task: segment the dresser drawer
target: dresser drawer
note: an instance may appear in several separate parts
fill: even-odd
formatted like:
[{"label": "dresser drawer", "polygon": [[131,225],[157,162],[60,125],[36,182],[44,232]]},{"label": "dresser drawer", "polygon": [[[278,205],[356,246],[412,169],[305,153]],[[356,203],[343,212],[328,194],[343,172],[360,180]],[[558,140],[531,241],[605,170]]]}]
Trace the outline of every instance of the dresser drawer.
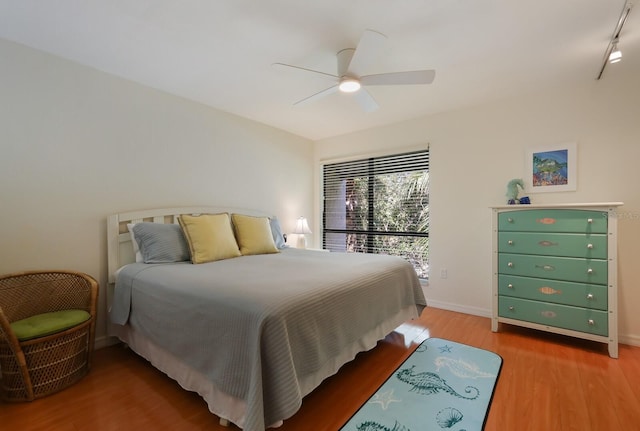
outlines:
[{"label": "dresser drawer", "polygon": [[534,210],[526,210],[506,211],[498,214],[498,231],[554,232],[597,233],[607,233],[607,213],[598,211],[557,209],[536,209]]},{"label": "dresser drawer", "polygon": [[512,297],[542,301],[593,309],[603,310],[607,310],[608,300],[608,295],[607,286],[536,278],[503,275],[499,275],[498,280],[498,294]]},{"label": "dresser drawer", "polygon": [[516,275],[540,278],[579,282],[582,283],[590,283],[606,285],[608,280],[607,276],[608,264],[607,260],[546,256],[539,256],[519,254],[498,253],[498,274]]},{"label": "dresser drawer", "polygon": [[502,317],[524,321],[561,328],[603,336],[608,336],[608,313],[604,311],[580,308],[571,306],[548,303],[537,301],[500,296],[498,302],[498,308],[499,316]]},{"label": "dresser drawer", "polygon": [[607,234],[554,233],[532,232],[500,232],[498,235],[498,248],[499,252],[530,254],[539,255],[547,255],[590,258],[607,259]]}]

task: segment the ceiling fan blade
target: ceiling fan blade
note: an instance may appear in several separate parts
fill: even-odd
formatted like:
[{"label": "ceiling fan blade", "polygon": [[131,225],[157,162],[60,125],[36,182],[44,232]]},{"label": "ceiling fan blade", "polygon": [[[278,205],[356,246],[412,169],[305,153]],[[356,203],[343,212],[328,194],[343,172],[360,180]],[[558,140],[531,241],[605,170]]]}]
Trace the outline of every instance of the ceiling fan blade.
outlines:
[{"label": "ceiling fan blade", "polygon": [[364,73],[368,67],[379,55],[386,40],[386,36],[376,31],[367,29],[363,34],[356,48],[347,70],[347,75],[358,77]]},{"label": "ceiling fan blade", "polygon": [[312,95],[305,98],[294,103],[294,106],[302,106],[312,102],[328,95],[335,93],[339,89],[337,84],[330,87]]},{"label": "ceiling fan blade", "polygon": [[302,71],[309,72],[324,76],[326,78],[338,79],[339,77],[336,75],[331,74],[320,71],[315,70],[287,64],[281,63],[274,63],[273,62],[272,67],[280,68],[293,69]]},{"label": "ceiling fan blade", "polygon": [[354,93],[355,99],[365,112],[372,112],[378,109],[379,106],[371,94],[365,89],[361,87],[361,89]]},{"label": "ceiling fan blade", "polygon": [[435,70],[423,70],[419,71],[395,72],[363,76],[359,79],[362,85],[406,85],[427,84],[431,84],[435,77]]}]

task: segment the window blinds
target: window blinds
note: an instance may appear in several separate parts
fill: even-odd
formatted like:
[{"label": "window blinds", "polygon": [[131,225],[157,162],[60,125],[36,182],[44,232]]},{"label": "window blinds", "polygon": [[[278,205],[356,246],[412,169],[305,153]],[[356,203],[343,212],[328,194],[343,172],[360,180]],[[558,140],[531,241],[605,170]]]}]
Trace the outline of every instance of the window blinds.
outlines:
[{"label": "window blinds", "polygon": [[327,164],[323,166],[323,247],[332,251],[382,253],[402,256],[413,263],[420,276],[426,277],[428,253],[429,207],[429,150]]}]

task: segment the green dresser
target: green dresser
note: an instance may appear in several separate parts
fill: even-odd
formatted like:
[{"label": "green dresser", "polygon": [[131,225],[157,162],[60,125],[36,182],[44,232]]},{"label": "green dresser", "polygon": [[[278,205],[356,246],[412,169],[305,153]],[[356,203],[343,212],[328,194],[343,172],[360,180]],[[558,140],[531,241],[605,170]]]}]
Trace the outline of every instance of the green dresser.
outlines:
[{"label": "green dresser", "polygon": [[550,206],[532,205],[513,205],[493,208],[493,279],[492,330],[497,333],[500,323],[516,325],[607,343],[610,357],[618,358],[617,303],[617,248],[616,244],[617,228],[615,208],[622,203],[607,203],[603,204],[555,205]]}]

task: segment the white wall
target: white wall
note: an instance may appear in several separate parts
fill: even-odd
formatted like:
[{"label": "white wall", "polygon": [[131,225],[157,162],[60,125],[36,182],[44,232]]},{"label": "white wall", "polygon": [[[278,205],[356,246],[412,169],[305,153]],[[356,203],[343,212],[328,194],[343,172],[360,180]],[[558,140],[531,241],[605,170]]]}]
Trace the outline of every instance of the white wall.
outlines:
[{"label": "white wall", "polygon": [[0,39],[0,274],[35,269],[65,268],[86,272],[99,280],[102,290],[97,338],[105,334],[106,296],[106,216],[117,212],[185,205],[215,205],[266,210],[280,217],[285,232],[290,232],[298,215],[305,214],[313,223],[311,198],[313,151],[312,142],[263,125],[167,94]]},{"label": "white wall", "polygon": [[[45,268],[67,268],[88,272],[106,286],[106,217],[112,213],[148,208],[187,205],[222,205],[262,209],[279,215],[287,232],[300,214],[308,217],[315,234],[318,226],[311,209],[319,207],[308,195],[319,187],[310,169],[318,160],[374,152],[389,152],[431,143],[431,265],[433,272],[426,294],[432,305],[489,316],[491,275],[491,205],[503,204],[507,180],[523,176],[526,147],[577,141],[579,169],[577,192],[530,195],[534,203],[624,201],[619,226],[620,334],[624,342],[640,345],[640,314],[636,312],[640,299],[640,278],[635,260],[640,254],[640,194],[636,189],[639,183],[640,137],[640,89],[631,73],[624,75],[620,69],[608,69],[604,80],[585,87],[556,89],[455,112],[437,115],[318,142],[315,146],[307,140],[18,45],[0,39],[0,273]],[[101,295],[98,337],[104,335],[105,302]],[[448,269],[448,279],[438,278],[441,268]]]},{"label": "white wall", "polygon": [[[632,71],[609,67],[603,79],[581,87],[559,88],[449,113],[419,118],[415,120],[316,142],[316,161],[362,153],[398,150],[429,142],[431,150],[430,282],[425,292],[431,305],[487,316],[491,313],[491,206],[505,204],[506,184],[511,178],[523,178],[526,148],[576,141],[578,149],[578,179],[576,192],[529,194],[533,203],[624,201],[619,220],[619,329],[623,343],[640,345],[640,276],[635,259],[640,257],[640,168],[640,87]],[[440,270],[447,268],[448,278],[440,279]]]}]

